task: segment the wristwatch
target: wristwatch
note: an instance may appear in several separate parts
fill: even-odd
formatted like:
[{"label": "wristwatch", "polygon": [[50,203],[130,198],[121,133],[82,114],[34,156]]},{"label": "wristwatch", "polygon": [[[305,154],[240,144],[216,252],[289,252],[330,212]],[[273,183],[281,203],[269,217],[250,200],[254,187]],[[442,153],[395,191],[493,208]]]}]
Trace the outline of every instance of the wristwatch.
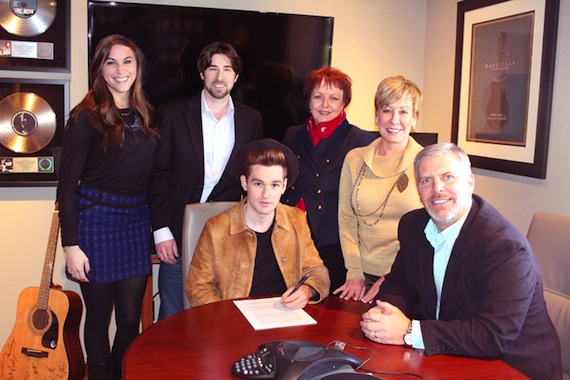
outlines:
[{"label": "wristwatch", "polygon": [[407,330],[403,337],[404,345],[408,347],[412,347],[413,342],[412,341],[412,320],[410,320]]}]

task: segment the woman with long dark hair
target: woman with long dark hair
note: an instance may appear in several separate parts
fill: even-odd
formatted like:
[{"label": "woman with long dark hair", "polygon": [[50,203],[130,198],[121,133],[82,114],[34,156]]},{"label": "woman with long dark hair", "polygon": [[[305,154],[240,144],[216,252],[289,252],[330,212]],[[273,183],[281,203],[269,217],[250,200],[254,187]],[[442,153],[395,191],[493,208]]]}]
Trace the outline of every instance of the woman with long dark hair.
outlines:
[{"label": "woman with long dark hair", "polygon": [[[133,41],[120,35],[109,35],[100,41],[95,51],[90,69],[91,89],[79,104],[72,110],[65,130],[57,195],[59,205],[63,245],[66,258],[66,270],[69,277],[79,282],[86,307],[84,337],[88,365],[89,379],[120,379],[122,358],[129,344],[138,335],[142,301],[148,276],[151,272],[150,245],[150,225],[147,197],[152,169],[153,156],[158,133],[153,125],[154,111],[142,89],[143,54]],[[111,349],[108,330],[113,308],[115,308],[116,334]]]}]

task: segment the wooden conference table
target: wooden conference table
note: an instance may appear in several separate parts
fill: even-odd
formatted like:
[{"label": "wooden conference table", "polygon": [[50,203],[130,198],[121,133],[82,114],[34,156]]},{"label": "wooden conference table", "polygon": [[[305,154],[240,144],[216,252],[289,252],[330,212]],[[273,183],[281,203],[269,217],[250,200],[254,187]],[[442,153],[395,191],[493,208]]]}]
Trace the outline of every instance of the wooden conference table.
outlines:
[{"label": "wooden conference table", "polygon": [[[254,352],[261,343],[276,340],[305,340],[326,344],[339,339],[347,344],[345,351],[363,360],[368,357],[368,352],[352,349],[347,345],[368,347],[372,353],[372,358],[363,368],[376,370],[409,372],[421,375],[425,379],[526,379],[524,375],[500,360],[486,360],[442,355],[426,356],[421,350],[378,344],[367,339],[359,328],[359,319],[368,306],[359,302],[342,300],[337,297],[328,297],[323,303],[308,306],[304,309],[317,321],[317,325],[311,325],[255,331],[231,300],[201,306],[183,311],[158,322],[142,333],[129,347],[123,363],[123,378],[127,380],[152,379],[232,379],[231,368],[233,363],[244,355]],[[402,379],[411,377],[375,374],[385,379]]]}]

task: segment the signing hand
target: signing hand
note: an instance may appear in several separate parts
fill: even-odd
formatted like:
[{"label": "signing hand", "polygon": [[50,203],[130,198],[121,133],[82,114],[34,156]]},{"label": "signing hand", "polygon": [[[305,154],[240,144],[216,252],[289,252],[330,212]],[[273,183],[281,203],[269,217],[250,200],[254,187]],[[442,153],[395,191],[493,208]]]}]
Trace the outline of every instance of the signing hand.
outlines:
[{"label": "signing hand", "polygon": [[291,309],[297,309],[304,308],[313,295],[317,293],[310,286],[306,285],[301,285],[296,292],[292,292],[294,287],[289,288],[282,296],[280,300],[281,304]]}]

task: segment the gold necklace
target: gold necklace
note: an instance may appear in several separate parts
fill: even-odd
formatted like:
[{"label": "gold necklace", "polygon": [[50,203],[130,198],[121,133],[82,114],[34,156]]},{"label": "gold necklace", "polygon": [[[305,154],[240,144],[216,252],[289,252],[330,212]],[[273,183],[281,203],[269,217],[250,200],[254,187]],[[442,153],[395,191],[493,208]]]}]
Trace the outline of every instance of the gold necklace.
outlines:
[{"label": "gold necklace", "polygon": [[[359,191],[366,169],[366,164],[363,162],[356,180],[353,186],[350,197],[351,201],[351,206],[353,213],[361,219],[363,223],[371,227],[376,225],[381,219],[387,206],[388,200],[394,189],[396,186],[401,194],[407,187],[409,183],[409,179],[405,171],[402,171],[390,189],[385,199],[376,210],[369,214],[363,215],[361,211],[358,199]],[[371,216],[379,212],[379,214],[374,222],[368,222],[363,218]]]}]

